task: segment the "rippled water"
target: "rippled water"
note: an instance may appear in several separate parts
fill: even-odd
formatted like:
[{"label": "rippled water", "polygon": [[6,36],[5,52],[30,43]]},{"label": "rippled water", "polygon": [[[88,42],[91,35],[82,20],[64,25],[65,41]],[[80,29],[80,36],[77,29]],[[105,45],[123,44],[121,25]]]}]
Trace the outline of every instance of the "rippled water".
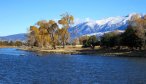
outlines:
[{"label": "rippled water", "polygon": [[76,55],[46,54],[38,54],[33,52],[29,52],[17,50],[13,48],[3,48],[5,49],[0,49],[0,84],[146,84],[146,58],[126,57],[112,57],[83,55]]}]

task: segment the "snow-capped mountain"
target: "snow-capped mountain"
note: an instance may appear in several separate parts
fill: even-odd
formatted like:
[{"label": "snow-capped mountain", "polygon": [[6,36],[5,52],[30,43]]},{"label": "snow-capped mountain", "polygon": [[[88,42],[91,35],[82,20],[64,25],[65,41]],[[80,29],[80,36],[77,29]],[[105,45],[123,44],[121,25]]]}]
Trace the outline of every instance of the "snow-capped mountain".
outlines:
[{"label": "snow-capped mountain", "polygon": [[132,14],[127,15],[129,16],[122,16],[114,17],[110,17],[105,19],[93,21],[94,20],[90,20],[83,22],[82,22],[70,28],[69,31],[71,33],[71,37],[73,38],[82,36],[87,35],[95,35],[100,36],[104,34],[105,33],[113,31],[118,30],[122,32],[123,31],[127,28],[128,22],[132,17],[132,16],[137,15],[140,17],[142,16],[142,15],[134,13]]}]

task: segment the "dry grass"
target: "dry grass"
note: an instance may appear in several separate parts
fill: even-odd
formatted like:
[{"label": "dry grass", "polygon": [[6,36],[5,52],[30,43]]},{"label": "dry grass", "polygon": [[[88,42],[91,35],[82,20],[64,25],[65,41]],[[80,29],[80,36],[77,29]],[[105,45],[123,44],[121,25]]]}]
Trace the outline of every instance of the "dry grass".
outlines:
[{"label": "dry grass", "polygon": [[96,54],[100,55],[98,54],[105,56],[122,56],[137,57],[146,57],[146,50],[140,51],[136,51],[124,50],[110,49],[104,49],[99,46],[96,46],[94,50],[90,48],[82,48],[82,45],[70,46],[71,45],[67,46],[64,48],[61,47],[63,46],[57,46],[57,49],[53,50],[54,49],[47,49],[33,48],[24,47],[26,48],[23,47],[19,49],[24,50],[35,51],[40,52],[55,53],[70,54]]}]

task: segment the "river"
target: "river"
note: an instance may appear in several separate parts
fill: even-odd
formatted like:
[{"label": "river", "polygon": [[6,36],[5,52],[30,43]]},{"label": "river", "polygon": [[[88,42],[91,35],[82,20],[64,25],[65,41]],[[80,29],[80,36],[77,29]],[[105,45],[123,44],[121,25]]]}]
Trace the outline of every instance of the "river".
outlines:
[{"label": "river", "polygon": [[14,48],[1,48],[0,51],[0,84],[146,84],[146,58],[130,57],[115,57],[107,56],[87,55],[74,55],[54,54],[39,53],[24,51],[18,50]]}]

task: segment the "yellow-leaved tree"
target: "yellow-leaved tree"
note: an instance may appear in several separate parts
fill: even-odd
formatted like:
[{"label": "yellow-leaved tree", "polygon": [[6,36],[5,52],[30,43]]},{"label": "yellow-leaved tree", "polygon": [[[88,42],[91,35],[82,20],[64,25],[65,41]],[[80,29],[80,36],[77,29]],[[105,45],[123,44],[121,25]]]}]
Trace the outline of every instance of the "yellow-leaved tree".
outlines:
[{"label": "yellow-leaved tree", "polygon": [[58,21],[58,23],[62,25],[62,27],[59,31],[60,36],[59,34],[61,43],[63,46],[64,49],[66,44],[69,40],[70,36],[70,35],[68,31],[68,30],[74,22],[74,17],[71,15],[67,13],[63,14],[60,16],[62,17],[61,20]]},{"label": "yellow-leaved tree", "polygon": [[50,37],[48,36],[47,25],[48,25],[47,21],[43,20],[41,22],[40,20],[37,24],[38,27],[39,25],[39,37],[38,41],[39,39],[39,44],[41,48],[49,46],[50,42]]},{"label": "yellow-leaved tree", "polygon": [[38,28],[34,26],[30,26],[28,37],[28,45],[32,47],[34,46],[38,46],[39,44],[39,39],[38,41],[39,37],[39,32]]},{"label": "yellow-leaved tree", "polygon": [[48,25],[47,30],[52,42],[51,43],[51,44],[54,50],[55,48],[56,50],[56,46],[58,42],[58,29],[59,29],[58,25],[55,21],[51,20],[48,22]]}]

